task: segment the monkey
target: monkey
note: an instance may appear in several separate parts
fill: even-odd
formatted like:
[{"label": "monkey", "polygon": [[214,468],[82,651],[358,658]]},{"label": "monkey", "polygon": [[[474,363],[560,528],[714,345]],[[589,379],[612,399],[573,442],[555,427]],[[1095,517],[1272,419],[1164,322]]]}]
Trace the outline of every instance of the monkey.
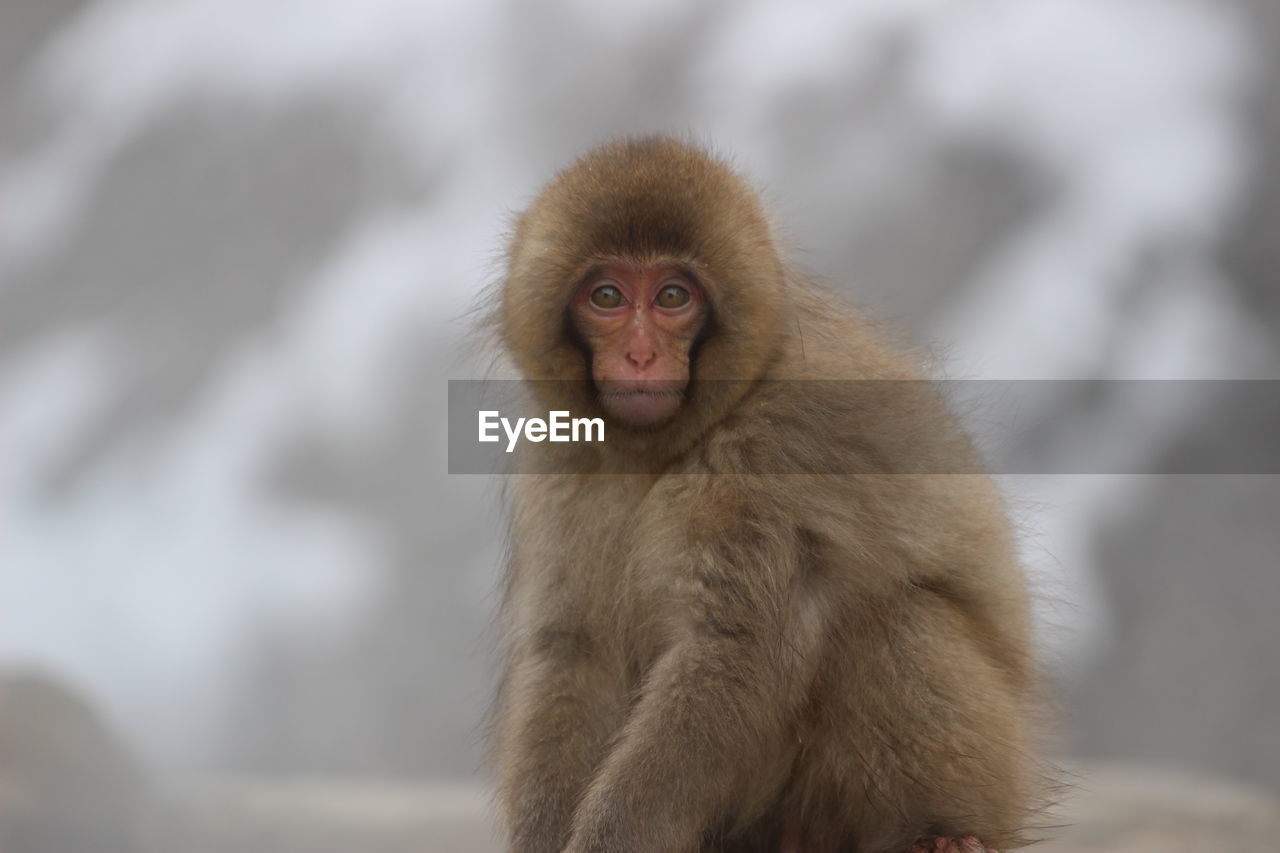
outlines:
[{"label": "monkey", "polygon": [[1038,795],[1033,722],[1038,705],[1028,595],[1002,499],[955,420],[912,358],[828,287],[785,262],[759,195],[728,163],[693,142],[653,135],[624,138],[596,146],[555,176],[517,218],[488,318],[492,331],[538,403],[606,419],[607,440],[593,445],[525,444],[511,479],[508,557],[500,611],[504,664],[488,724],[496,798],[514,853],[924,853],[991,853],[1024,845]]}]

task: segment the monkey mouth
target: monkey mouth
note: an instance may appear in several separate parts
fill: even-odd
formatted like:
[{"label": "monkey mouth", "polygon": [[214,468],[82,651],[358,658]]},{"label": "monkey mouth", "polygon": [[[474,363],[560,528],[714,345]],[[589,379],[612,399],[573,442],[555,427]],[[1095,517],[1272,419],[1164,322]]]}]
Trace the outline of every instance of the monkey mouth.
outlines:
[{"label": "monkey mouth", "polygon": [[648,427],[660,425],[671,418],[685,400],[683,387],[671,383],[651,382],[642,384],[634,383],[611,383],[602,388],[598,399],[608,414],[631,426]]}]

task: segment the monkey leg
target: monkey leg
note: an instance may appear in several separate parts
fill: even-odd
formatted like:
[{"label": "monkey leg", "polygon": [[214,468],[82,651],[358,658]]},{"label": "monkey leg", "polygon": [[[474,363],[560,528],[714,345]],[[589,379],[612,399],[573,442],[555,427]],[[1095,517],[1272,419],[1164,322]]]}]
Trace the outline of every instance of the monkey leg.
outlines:
[{"label": "monkey leg", "polygon": [[972,836],[940,836],[919,841],[912,847],[910,853],[999,853],[983,844],[978,838]]}]

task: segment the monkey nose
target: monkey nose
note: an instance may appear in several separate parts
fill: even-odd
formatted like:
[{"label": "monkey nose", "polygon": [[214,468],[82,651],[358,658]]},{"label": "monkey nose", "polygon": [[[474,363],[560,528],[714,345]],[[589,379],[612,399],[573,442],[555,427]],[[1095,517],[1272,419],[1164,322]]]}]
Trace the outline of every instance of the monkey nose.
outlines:
[{"label": "monkey nose", "polygon": [[656,351],[652,348],[634,348],[627,351],[627,358],[630,363],[638,369],[643,370],[650,366],[656,359]]}]

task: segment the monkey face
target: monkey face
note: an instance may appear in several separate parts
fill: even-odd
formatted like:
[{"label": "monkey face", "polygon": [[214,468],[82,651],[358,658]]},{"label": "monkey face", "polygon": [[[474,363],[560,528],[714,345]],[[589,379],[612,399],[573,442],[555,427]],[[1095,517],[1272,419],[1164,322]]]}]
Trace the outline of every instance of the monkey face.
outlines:
[{"label": "monkey face", "polygon": [[658,427],[679,411],[689,381],[692,345],[705,322],[706,295],[695,279],[673,262],[661,261],[643,264],[609,263],[592,267],[573,296],[571,310],[574,325],[584,343],[589,358],[591,378],[602,406],[608,415],[632,427]]}]

